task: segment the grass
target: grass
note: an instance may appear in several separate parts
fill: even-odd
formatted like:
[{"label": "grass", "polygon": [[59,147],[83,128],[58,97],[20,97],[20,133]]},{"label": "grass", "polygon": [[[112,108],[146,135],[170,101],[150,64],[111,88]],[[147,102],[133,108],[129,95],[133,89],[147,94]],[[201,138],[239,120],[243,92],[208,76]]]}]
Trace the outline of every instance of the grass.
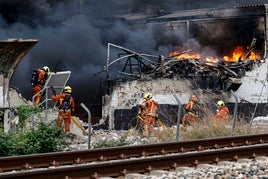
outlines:
[{"label": "grass", "polygon": [[234,129],[232,121],[217,123],[216,123],[211,120],[212,121],[207,121],[204,123],[200,123],[193,125],[186,130],[187,131],[182,131],[180,138],[183,140],[203,139],[209,138],[220,137],[243,135],[254,134],[258,132],[249,126],[247,123],[237,122]]}]

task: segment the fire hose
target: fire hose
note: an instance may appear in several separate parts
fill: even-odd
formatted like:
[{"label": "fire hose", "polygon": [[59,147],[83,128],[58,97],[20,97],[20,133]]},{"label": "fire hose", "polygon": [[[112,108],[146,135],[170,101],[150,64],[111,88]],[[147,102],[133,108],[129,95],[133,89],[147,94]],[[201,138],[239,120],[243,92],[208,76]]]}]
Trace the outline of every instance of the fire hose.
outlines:
[{"label": "fire hose", "polygon": [[[139,115],[136,117],[137,121],[136,126],[131,130],[128,132],[128,135],[131,135],[137,128],[139,123],[144,121],[144,118]],[[159,117],[158,116],[154,117],[157,119],[158,124],[162,127],[164,128],[162,129],[166,129],[166,127]]]},{"label": "fire hose", "polygon": [[71,119],[74,124],[79,128],[82,130],[83,134],[88,134],[88,132],[82,127],[84,126],[80,126],[82,125],[72,116],[71,115]]}]

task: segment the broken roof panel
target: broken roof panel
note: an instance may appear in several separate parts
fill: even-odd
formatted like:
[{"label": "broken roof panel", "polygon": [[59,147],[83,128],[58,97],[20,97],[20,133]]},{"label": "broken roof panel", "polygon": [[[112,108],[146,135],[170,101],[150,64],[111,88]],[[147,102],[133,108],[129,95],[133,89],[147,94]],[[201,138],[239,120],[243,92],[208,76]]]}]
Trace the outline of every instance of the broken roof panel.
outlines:
[{"label": "broken roof panel", "polygon": [[210,8],[198,9],[184,10],[176,11],[170,14],[157,17],[148,19],[147,22],[159,22],[172,21],[185,20],[189,20],[191,21],[203,19],[203,20],[214,19],[218,18],[219,19],[239,18],[244,17],[244,18],[253,17],[263,16],[265,11],[265,4],[256,4],[258,5],[239,6],[231,8]]},{"label": "broken roof panel", "polygon": [[27,54],[38,41],[37,39],[9,39],[7,40],[0,40],[0,74],[2,74],[7,78],[11,78],[11,77],[13,74],[18,65],[26,54]]}]

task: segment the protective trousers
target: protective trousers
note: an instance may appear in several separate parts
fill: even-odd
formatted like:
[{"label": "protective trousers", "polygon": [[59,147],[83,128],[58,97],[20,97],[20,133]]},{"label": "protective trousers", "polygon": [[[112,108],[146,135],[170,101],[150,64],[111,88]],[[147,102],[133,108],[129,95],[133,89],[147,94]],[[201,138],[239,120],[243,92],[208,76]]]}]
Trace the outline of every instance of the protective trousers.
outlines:
[{"label": "protective trousers", "polygon": [[60,109],[58,113],[58,118],[57,127],[60,128],[61,128],[61,127],[64,121],[65,128],[65,132],[70,132],[71,116],[71,110],[67,110],[65,113],[64,110]]},{"label": "protective trousers", "polygon": [[35,85],[33,88],[33,94],[37,96],[34,97],[34,103],[35,105],[39,104],[42,96],[42,94],[38,93],[40,94],[36,95],[40,90],[41,92],[42,87],[38,85]]},{"label": "protective trousers", "polygon": [[182,120],[183,127],[187,127],[188,123],[198,123],[199,121],[199,119],[197,115],[190,113],[186,113],[188,114],[185,114]]},{"label": "protective trousers", "polygon": [[144,128],[143,132],[144,134],[153,133],[154,130],[155,118],[156,117],[152,116],[146,115],[144,118],[143,124]]}]

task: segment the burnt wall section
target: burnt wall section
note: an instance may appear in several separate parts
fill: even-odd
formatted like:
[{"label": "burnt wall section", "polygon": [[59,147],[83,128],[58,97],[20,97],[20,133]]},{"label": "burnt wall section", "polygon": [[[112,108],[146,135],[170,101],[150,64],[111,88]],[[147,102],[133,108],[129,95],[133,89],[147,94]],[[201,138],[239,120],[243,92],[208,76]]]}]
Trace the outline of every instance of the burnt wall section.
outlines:
[{"label": "burnt wall section", "polygon": [[249,47],[253,38],[257,38],[255,49],[256,53],[263,57],[265,40],[264,31],[264,17],[256,17],[252,18],[241,18],[217,20],[213,22],[212,21],[202,22],[193,22],[191,26],[190,33],[193,36],[190,38],[195,38],[199,42],[202,47],[206,47],[207,46],[216,51],[218,56],[222,57],[225,55],[229,55],[234,49],[234,47],[241,46],[245,47]]},{"label": "burnt wall section", "polygon": [[[115,119],[114,124],[114,129],[117,130],[128,130],[132,128],[136,128],[138,130],[142,129],[138,122],[140,120],[137,118],[138,110],[138,106],[136,106],[129,110],[127,109],[116,109],[114,112]],[[175,105],[161,104],[158,107],[158,116],[160,119],[165,125],[170,127],[171,126],[176,125],[177,118],[178,106]],[[155,123],[156,127],[158,124],[156,120],[155,122],[156,124]]]},{"label": "burnt wall section", "polygon": [[[176,93],[177,95],[183,103],[187,102],[190,94],[185,94],[186,92],[191,93],[192,89],[191,83],[184,80],[180,80],[168,79],[161,78],[156,80],[138,80],[122,82],[119,81],[112,87],[111,94],[103,97],[102,116],[104,120],[109,120],[109,129],[114,129],[114,120],[116,120],[114,111],[118,109],[123,110],[123,114],[122,112],[117,112],[116,115],[119,116],[125,114],[124,110],[131,110],[141,103],[143,99],[143,95],[147,92],[152,92],[154,96],[152,97],[155,99],[161,104],[165,104],[174,105],[178,104],[172,95],[172,93]],[[123,120],[124,116],[118,119]],[[132,116],[130,114],[130,119]]]},{"label": "burnt wall section", "polygon": [[[253,119],[258,116],[267,116],[268,108],[268,104],[266,103],[260,103],[256,104],[250,103],[246,101],[240,101],[242,102],[238,103],[237,114],[237,119],[240,120],[244,121],[249,122]],[[233,114],[235,106],[235,103],[228,103],[227,106],[229,107],[231,115],[232,114]]]},{"label": "burnt wall section", "polygon": [[[138,106],[133,108],[129,110],[127,109],[116,109],[114,112],[115,119],[114,122],[114,129],[117,130],[128,130],[134,128],[137,130],[141,130],[141,126],[137,123],[140,119],[137,119],[138,110]],[[256,109],[254,116],[253,115],[253,109],[255,109],[256,105],[256,104],[249,103],[245,101],[241,101],[238,105],[237,112],[237,120],[239,121],[243,121],[250,122],[254,117],[259,116],[266,116],[268,109],[268,104],[264,103],[260,103]],[[175,126],[177,125],[178,113],[178,105],[177,105],[160,104],[159,106],[158,115],[162,122],[168,127]],[[207,113],[206,115],[205,111],[200,111],[200,121],[203,122],[205,118],[207,120],[212,118],[216,111],[216,107],[214,103],[210,103],[205,105],[208,106],[211,111],[211,115],[208,119]],[[230,118],[232,121],[234,115],[235,103],[226,103],[226,106],[229,108],[230,112]],[[183,108],[181,115],[182,113],[181,120],[185,112]],[[158,125],[157,120],[155,126],[157,126]],[[184,108],[185,105],[181,106]]]},{"label": "burnt wall section", "polygon": [[[215,51],[218,57],[222,57],[225,55],[229,55],[236,46],[242,46],[246,47],[250,46],[250,44],[253,38],[257,38],[256,47],[256,52],[262,57],[264,56],[265,42],[265,17],[265,9],[263,4],[259,6],[245,7],[226,9],[208,9],[198,10],[184,11],[161,17],[153,19],[150,19],[150,24],[161,23],[166,24],[171,30],[182,32],[184,39],[180,39],[186,43],[189,39],[194,39],[203,47],[207,47]],[[210,53],[208,51],[203,53]]]}]

